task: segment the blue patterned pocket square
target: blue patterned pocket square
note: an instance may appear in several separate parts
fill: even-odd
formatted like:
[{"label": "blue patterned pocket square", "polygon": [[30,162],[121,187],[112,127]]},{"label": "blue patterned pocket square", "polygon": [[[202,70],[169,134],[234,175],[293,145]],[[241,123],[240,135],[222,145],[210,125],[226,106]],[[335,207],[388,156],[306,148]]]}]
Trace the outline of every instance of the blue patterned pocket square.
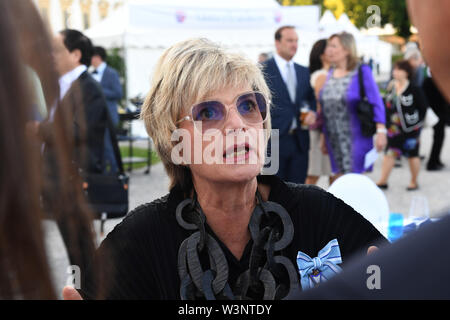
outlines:
[{"label": "blue patterned pocket square", "polygon": [[314,258],[309,257],[308,255],[298,250],[297,263],[300,275],[302,289],[305,290],[313,287],[322,282],[326,281],[338,273],[343,269],[336,265],[342,263],[342,261],[339,246],[337,239],[333,239],[322,249],[319,252],[318,256]]}]

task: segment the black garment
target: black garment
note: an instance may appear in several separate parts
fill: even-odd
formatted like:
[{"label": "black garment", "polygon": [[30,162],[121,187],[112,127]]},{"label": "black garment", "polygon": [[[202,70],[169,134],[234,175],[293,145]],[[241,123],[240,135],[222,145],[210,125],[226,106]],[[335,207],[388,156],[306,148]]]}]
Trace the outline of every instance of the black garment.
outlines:
[{"label": "black garment", "polygon": [[[427,106],[427,102],[422,90],[410,84],[409,84],[401,94],[397,95],[395,90],[395,86],[393,84],[390,92],[385,96],[386,114],[386,126],[389,130],[391,126],[395,126],[392,133],[389,131],[390,135],[398,134],[402,134],[408,137],[415,137],[417,132],[423,125],[423,121],[425,117]],[[394,114],[397,118],[392,118]]]},{"label": "black garment", "polygon": [[423,86],[423,90],[426,96],[430,106],[439,119],[439,121],[433,128],[434,132],[433,137],[433,144],[431,150],[429,159],[427,165],[427,169],[432,169],[438,167],[441,163],[440,156],[445,136],[445,128],[446,124],[450,124],[450,106],[439,90],[431,77],[427,77],[424,81]]},{"label": "black garment", "polygon": [[420,131],[423,125],[423,121],[426,113],[427,103],[422,91],[418,88],[409,84],[402,93],[397,95],[394,82],[392,82],[385,98],[386,114],[386,125],[388,132],[388,143],[386,149],[386,153],[390,154],[396,158],[403,155],[408,158],[419,157]]},{"label": "black garment", "polygon": [[[71,157],[78,166],[91,173],[101,173],[103,164],[104,138],[107,121],[106,113],[107,109],[106,101],[99,83],[93,79],[89,73],[86,71],[81,74],[79,78],[73,82],[69,90],[64,97],[58,104],[55,114],[54,121],[59,122],[65,130],[64,134],[69,143],[74,146],[71,151]],[[44,156],[52,153],[53,142],[57,134],[55,127],[53,122],[46,121],[40,124],[40,132],[44,138],[46,145]]]},{"label": "black garment", "polygon": [[[151,203],[139,207],[129,214],[104,240],[98,251],[97,267],[102,270],[101,276],[107,287],[105,296],[109,299],[180,299],[180,281],[178,276],[177,261],[178,250],[182,241],[189,236],[189,232],[179,226],[176,221],[175,214],[176,207],[184,199],[182,189],[176,186],[168,195]],[[344,265],[351,256],[360,252],[366,252],[369,246],[387,242],[382,235],[365,219],[342,201],[317,187],[284,183],[277,176],[258,176],[259,183],[268,184],[271,189],[269,199],[282,205],[290,214],[294,227],[294,237],[292,243],[285,249],[285,253],[297,270],[296,257],[299,250],[313,257],[333,238],[338,240]],[[237,260],[207,225],[207,232],[214,236],[223,250],[229,265],[229,283],[231,287],[242,272],[248,269],[252,240],[247,244],[241,260]],[[97,289],[92,280],[92,273],[89,269],[85,274],[80,292],[84,298],[95,298]]]},{"label": "black garment", "polygon": [[[107,105],[100,86],[86,70],[75,80],[62,100],[58,104],[53,121],[46,120],[40,124],[40,132],[45,143],[43,158],[43,173],[46,184],[43,194],[44,209],[57,223],[68,253],[70,263],[84,268],[92,258],[89,253],[95,250],[91,240],[91,232],[87,229],[77,230],[77,226],[84,225],[77,220],[76,206],[71,206],[60,199],[61,191],[71,187],[63,184],[72,184],[71,177],[61,177],[59,153],[67,152],[72,162],[73,167],[72,174],[77,174],[79,168],[91,173],[101,173],[103,169],[103,159],[104,141],[107,119]],[[66,150],[55,150],[55,144],[57,138],[60,142],[57,146],[66,146]]]},{"label": "black garment", "polygon": [[[420,230],[400,240],[388,247],[382,247],[375,253],[354,260],[346,266],[345,271],[335,277],[328,282],[316,288],[303,292],[298,292],[289,298],[302,300],[311,299],[437,299],[450,299],[450,273],[448,269],[450,262],[450,250],[446,247],[450,242],[450,215],[439,221],[426,226]],[[380,289],[369,290],[367,284],[368,278],[374,275],[374,271],[367,272],[369,266],[378,266],[380,271]],[[371,278],[368,283],[375,284]]]}]

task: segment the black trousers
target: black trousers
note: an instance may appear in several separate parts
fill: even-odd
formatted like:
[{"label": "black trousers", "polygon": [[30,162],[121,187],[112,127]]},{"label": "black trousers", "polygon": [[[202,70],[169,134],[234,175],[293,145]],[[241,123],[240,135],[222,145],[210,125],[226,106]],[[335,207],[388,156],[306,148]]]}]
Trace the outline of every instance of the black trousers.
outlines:
[{"label": "black trousers", "polygon": [[433,127],[434,131],[433,140],[433,144],[431,150],[429,159],[427,164],[427,168],[434,167],[441,163],[440,159],[440,155],[442,148],[445,136],[445,127],[446,123],[450,120],[450,106],[440,91],[437,87],[432,78],[425,78],[422,89],[427,99],[430,106],[439,119],[439,122]]},{"label": "black trousers", "polygon": [[427,167],[431,167],[436,166],[441,163],[440,158],[440,156],[445,136],[445,129],[446,123],[443,118],[440,118],[439,122],[433,127],[433,142],[429,158],[427,165]]}]

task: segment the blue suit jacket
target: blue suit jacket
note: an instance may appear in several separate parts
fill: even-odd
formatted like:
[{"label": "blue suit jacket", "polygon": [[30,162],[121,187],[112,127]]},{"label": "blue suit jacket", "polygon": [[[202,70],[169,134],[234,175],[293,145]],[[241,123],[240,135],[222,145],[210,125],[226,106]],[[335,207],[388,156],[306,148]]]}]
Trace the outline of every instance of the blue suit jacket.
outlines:
[{"label": "blue suit jacket", "polygon": [[122,99],[123,94],[122,87],[120,83],[118,72],[114,69],[108,66],[105,69],[100,83],[103,89],[104,96],[105,96],[109,112],[114,123],[117,124],[119,120],[117,110],[117,105],[119,100]]},{"label": "blue suit jacket", "polygon": [[272,107],[271,111],[272,129],[279,129],[280,147],[283,145],[283,139],[288,133],[292,123],[292,120],[295,116],[297,123],[297,128],[295,132],[296,139],[298,143],[298,147],[301,152],[308,152],[309,148],[309,130],[302,130],[299,118],[302,101],[306,101],[309,105],[311,110],[316,110],[316,102],[313,89],[310,84],[310,74],[307,68],[295,63],[294,64],[297,79],[296,102],[292,103],[285,83],[283,80],[274,58],[272,58],[263,63],[265,79],[272,93]]}]

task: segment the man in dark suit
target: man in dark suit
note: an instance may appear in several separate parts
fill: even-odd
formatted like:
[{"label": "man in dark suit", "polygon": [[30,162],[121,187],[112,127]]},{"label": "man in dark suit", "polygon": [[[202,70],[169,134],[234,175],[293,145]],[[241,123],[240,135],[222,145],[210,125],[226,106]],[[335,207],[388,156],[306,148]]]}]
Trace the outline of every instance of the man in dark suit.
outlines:
[{"label": "man in dark suit", "polygon": [[[92,77],[101,84],[108,108],[109,114],[114,125],[117,126],[119,122],[118,107],[118,103],[122,98],[123,94],[118,72],[114,69],[106,64],[106,60],[107,56],[106,51],[103,47],[94,47],[94,53],[91,60],[91,64],[93,68]],[[104,154],[105,160],[105,171],[116,172],[118,169],[111,141],[109,129],[105,134],[105,150]]]},{"label": "man in dark suit", "polygon": [[[273,57],[263,63],[266,82],[273,94],[271,115],[272,121],[272,129],[279,129],[279,149],[273,150],[274,146],[270,149],[271,157],[277,156],[277,151],[279,155],[279,169],[277,175],[284,180],[297,183],[304,183],[308,167],[309,137],[307,126],[314,123],[316,104],[313,90],[310,84],[310,77],[308,69],[292,61],[297,49],[298,37],[294,27],[290,26],[285,26],[278,29],[275,34],[275,42],[276,52]],[[301,120],[301,109],[307,107],[303,122]]]},{"label": "man in dark suit", "polygon": [[[67,249],[70,262],[82,268],[88,264],[90,259],[89,252],[93,251],[88,248],[92,235],[89,230],[84,229],[76,231],[83,235],[79,237],[74,237],[73,233],[79,223],[77,219],[76,204],[62,203],[58,196],[62,184],[69,185],[78,180],[60,175],[60,165],[69,166],[74,177],[80,169],[88,173],[102,173],[103,164],[104,139],[107,120],[107,111],[106,102],[100,86],[87,71],[92,56],[93,48],[91,41],[79,31],[73,30],[64,30],[55,36],[53,42],[53,55],[59,76],[60,96],[50,110],[48,118],[39,124],[38,131],[45,144],[43,153],[44,163],[45,186],[43,194],[43,201],[45,209],[56,221]],[[69,164],[61,163],[57,157],[60,152],[66,152],[73,162]],[[65,150],[54,150],[55,141],[60,141],[59,145],[65,145]],[[85,239],[85,243],[74,243],[74,238]],[[73,199],[75,203],[79,199]]]},{"label": "man in dark suit", "polygon": [[105,98],[99,85],[86,70],[90,64],[93,48],[91,41],[79,31],[73,30],[64,30],[54,37],[54,57],[57,70],[60,75],[60,99],[51,109],[48,119],[40,124],[40,132],[46,144],[48,151],[50,151],[52,139],[57,138],[53,128],[53,121],[64,121],[65,135],[73,147],[71,151],[72,158],[79,168],[91,173],[101,173],[103,166],[103,153],[104,135],[107,122],[106,114],[107,110]]}]

